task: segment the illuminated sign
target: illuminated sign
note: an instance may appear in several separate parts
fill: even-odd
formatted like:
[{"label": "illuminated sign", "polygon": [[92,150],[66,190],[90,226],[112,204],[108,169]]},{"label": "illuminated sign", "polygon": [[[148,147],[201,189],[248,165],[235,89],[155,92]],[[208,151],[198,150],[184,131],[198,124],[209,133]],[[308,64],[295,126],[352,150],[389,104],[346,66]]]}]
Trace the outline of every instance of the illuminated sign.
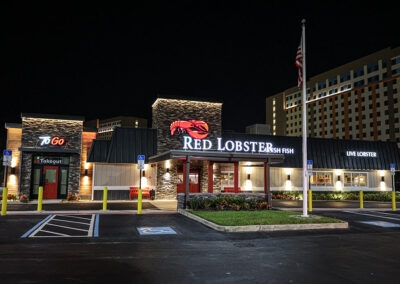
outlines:
[{"label": "illuminated sign", "polygon": [[58,136],[52,136],[54,137],[48,136],[41,136],[38,138],[42,141],[40,141],[40,146],[48,145],[59,146],[65,145],[66,141],[65,142],[65,138],[62,138]]},{"label": "illuminated sign", "polygon": [[42,156],[34,156],[33,162],[34,164],[43,165],[68,165],[69,163],[69,157],[60,157]]},{"label": "illuminated sign", "polygon": [[346,151],[346,156],[349,157],[371,157],[376,158],[377,156],[377,152],[358,151]]},{"label": "illuminated sign", "polygon": [[196,139],[204,139],[208,136],[208,132],[209,128],[207,123],[203,121],[192,120],[186,121],[179,120],[171,123],[170,127],[171,135],[174,135],[175,131],[179,132],[177,133],[188,134],[191,138]]},{"label": "illuminated sign", "polygon": [[183,150],[191,150],[210,151],[210,150],[226,152],[264,153],[275,154],[294,154],[295,151],[294,148],[278,147],[274,146],[271,142],[241,141],[235,140],[229,140],[223,141],[222,138],[217,138],[217,144],[214,148],[213,142],[208,139],[198,140],[200,139],[194,139],[189,136],[184,136]]}]

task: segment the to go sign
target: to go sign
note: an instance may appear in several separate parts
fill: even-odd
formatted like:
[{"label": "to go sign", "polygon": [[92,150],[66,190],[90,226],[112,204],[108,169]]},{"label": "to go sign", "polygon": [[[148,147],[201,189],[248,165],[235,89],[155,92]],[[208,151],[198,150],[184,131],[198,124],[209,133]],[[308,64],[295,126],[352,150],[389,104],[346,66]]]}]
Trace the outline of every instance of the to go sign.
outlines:
[{"label": "to go sign", "polygon": [[39,139],[41,140],[40,145],[42,146],[47,145],[60,146],[65,145],[66,141],[65,142],[65,138],[62,138],[58,136],[52,136],[54,137],[48,136],[40,136]]}]

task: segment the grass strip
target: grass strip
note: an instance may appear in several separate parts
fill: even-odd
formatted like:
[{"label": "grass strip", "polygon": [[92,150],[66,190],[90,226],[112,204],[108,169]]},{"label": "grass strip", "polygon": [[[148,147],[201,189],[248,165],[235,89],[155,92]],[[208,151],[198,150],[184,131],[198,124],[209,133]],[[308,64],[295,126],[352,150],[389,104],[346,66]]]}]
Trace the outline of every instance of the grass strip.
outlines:
[{"label": "grass strip", "polygon": [[262,225],[292,224],[299,224],[322,223],[339,223],[343,221],[333,218],[326,217],[320,216],[322,217],[317,219],[309,218],[300,218],[290,217],[290,215],[302,215],[299,213],[290,211],[274,210],[246,211],[196,211],[192,210],[191,213],[205,219],[215,223],[219,225],[228,226]]}]

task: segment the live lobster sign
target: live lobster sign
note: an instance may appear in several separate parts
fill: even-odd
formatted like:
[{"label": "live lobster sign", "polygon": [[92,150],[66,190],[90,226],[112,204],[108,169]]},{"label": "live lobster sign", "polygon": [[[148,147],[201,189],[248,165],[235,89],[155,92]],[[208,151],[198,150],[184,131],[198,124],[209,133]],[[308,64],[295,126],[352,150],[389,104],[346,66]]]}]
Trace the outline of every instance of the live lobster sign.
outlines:
[{"label": "live lobster sign", "polygon": [[191,120],[186,121],[180,120],[171,123],[170,127],[171,135],[174,135],[175,131],[176,132],[184,134],[187,134],[194,139],[203,139],[207,137],[209,133],[209,127],[207,123],[203,121]]}]

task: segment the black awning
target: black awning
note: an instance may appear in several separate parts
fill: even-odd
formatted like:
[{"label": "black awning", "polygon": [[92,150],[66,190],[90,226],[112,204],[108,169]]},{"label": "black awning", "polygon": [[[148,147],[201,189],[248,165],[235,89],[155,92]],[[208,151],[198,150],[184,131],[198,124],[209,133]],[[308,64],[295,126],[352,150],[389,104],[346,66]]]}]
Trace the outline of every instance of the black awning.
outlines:
[{"label": "black awning", "polygon": [[[308,138],[307,149],[308,154],[307,159],[313,161],[313,169],[339,169],[362,170],[389,170],[391,162],[396,165],[396,169],[400,169],[400,152],[395,142],[369,141],[335,139],[313,138]],[[273,166],[278,167],[302,168],[302,137],[262,135],[256,135],[237,133],[223,133],[223,140],[247,140],[263,142],[270,142],[277,146],[295,148],[294,154],[285,154],[284,162]],[[361,156],[357,156],[358,152],[367,153],[376,153],[376,157]],[[356,152],[355,156],[347,156],[348,151]]]},{"label": "black awning", "polygon": [[231,152],[205,151],[196,151],[174,150],[168,151],[149,158],[149,163],[163,161],[170,159],[177,159],[189,157],[192,159],[207,160],[221,162],[234,162],[238,161],[261,162],[268,162],[272,164],[280,163],[284,160],[284,155],[280,154],[259,154]]},{"label": "black awning", "polygon": [[157,129],[139,128],[116,127],[110,141],[102,140],[94,140],[89,153],[88,163],[94,163],[98,162],[107,163],[137,163],[137,155],[145,155],[147,163],[149,157],[155,155],[157,151]]}]

